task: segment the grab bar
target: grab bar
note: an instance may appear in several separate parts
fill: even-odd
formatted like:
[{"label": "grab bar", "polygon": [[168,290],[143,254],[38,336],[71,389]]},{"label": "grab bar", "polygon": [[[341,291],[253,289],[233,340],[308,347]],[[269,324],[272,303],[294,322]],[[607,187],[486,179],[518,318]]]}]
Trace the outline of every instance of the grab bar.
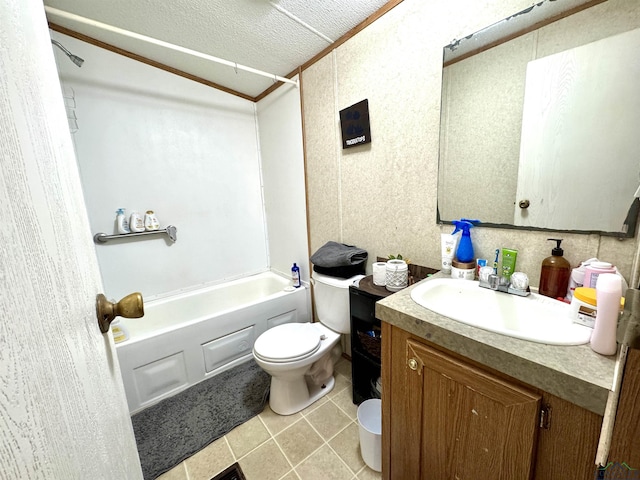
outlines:
[{"label": "grab bar", "polygon": [[157,230],[140,232],[124,234],[109,235],[105,233],[97,233],[93,236],[95,244],[101,244],[106,243],[111,240],[119,239],[123,239],[141,236],[164,234],[168,235],[170,240],[175,243],[177,240],[177,227],[170,225],[165,228]]}]

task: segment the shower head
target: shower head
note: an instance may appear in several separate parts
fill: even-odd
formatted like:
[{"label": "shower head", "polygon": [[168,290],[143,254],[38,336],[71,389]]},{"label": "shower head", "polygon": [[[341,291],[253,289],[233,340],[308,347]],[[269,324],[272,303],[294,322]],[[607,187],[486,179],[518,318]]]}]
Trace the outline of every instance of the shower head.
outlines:
[{"label": "shower head", "polygon": [[72,54],[73,55],[69,55],[70,60],[79,67],[81,67],[84,61],[82,58]]},{"label": "shower head", "polygon": [[79,67],[81,67],[84,61],[82,58],[73,54],[68,50],[59,42],[55,40],[51,39],[52,44],[56,46],[62,50],[69,58],[73,63]]}]

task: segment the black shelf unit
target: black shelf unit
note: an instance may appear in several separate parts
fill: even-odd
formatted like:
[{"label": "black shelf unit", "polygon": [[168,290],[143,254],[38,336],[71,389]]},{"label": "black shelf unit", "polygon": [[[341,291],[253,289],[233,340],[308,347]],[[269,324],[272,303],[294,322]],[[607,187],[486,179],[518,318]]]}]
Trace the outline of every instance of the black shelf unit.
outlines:
[{"label": "black shelf unit", "polygon": [[352,385],[353,403],[358,405],[365,400],[372,398],[380,398],[380,394],[375,384],[381,375],[381,335],[380,320],[375,318],[375,302],[391,294],[386,288],[374,285],[371,275],[360,280],[359,286],[349,286],[350,308],[351,339]]}]

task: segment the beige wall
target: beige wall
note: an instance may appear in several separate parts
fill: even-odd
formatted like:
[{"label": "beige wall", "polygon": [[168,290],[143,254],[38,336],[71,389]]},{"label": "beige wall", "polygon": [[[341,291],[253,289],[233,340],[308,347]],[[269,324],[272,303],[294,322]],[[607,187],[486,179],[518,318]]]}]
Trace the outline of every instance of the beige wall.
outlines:
[{"label": "beige wall", "polygon": [[[303,72],[302,76],[311,253],[331,239],[368,249],[370,259],[368,269],[375,256],[401,253],[417,264],[440,268],[440,233],[450,233],[453,227],[436,223],[442,48],[453,39],[465,36],[531,5],[529,0],[405,0],[384,16]],[[541,261],[550,254],[552,243],[545,240],[558,234],[487,228],[477,228],[471,231],[477,258],[492,258],[495,248],[509,247],[519,250],[517,269],[528,273],[534,286],[538,284]],[[562,233],[565,255],[572,265],[594,256],[616,264],[627,279],[637,282],[638,238],[621,241],[610,237]],[[338,111],[365,98],[369,100],[372,143],[342,151],[341,146]],[[616,8],[621,18],[640,15],[637,0],[610,0],[582,14],[598,15],[601,8]],[[482,188],[496,188],[496,184],[478,188],[478,197],[482,198]]]}]

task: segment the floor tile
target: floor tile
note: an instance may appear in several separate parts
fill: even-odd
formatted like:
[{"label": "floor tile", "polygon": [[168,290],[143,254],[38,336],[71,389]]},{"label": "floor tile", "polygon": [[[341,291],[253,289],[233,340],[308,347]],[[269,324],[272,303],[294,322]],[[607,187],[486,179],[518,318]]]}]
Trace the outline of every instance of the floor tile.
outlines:
[{"label": "floor tile", "polygon": [[189,480],[208,480],[235,462],[231,449],[224,437],[217,440],[202,450],[190,457],[185,462]]},{"label": "floor tile", "polygon": [[332,398],[332,401],[346,413],[350,419],[355,420],[357,417],[357,410],[358,406],[353,403],[353,396],[352,392],[349,388],[348,390],[344,390]]},{"label": "floor tile", "polygon": [[293,470],[288,473],[288,474],[281,478],[281,480],[301,480],[299,476]]},{"label": "floor tile", "polygon": [[291,466],[276,444],[272,439],[265,443],[238,461],[247,480],[278,480],[291,470]]},{"label": "floor tile", "polygon": [[345,359],[341,359],[334,367],[334,371],[342,375],[351,382],[352,372],[352,366],[351,362]]},{"label": "floor tile", "polygon": [[306,408],[301,411],[300,413],[304,416],[310,413],[315,410],[328,401],[328,399],[327,395],[325,395],[315,402]]},{"label": "floor tile", "polygon": [[230,446],[236,458],[240,458],[272,437],[260,419],[256,416],[248,421],[229,432],[226,436]]},{"label": "floor tile", "polygon": [[328,442],[329,444],[338,455],[349,467],[354,472],[359,472],[365,465],[360,452],[359,433],[359,426],[354,422],[352,422],[336,436]]},{"label": "floor tile", "polygon": [[307,480],[351,480],[354,475],[350,470],[328,446],[325,445],[306,459],[299,465],[295,469],[301,479]]},{"label": "floor tile", "polygon": [[305,419],[302,419],[276,436],[275,439],[282,450],[294,467],[324,443],[322,439],[313,429]]},{"label": "floor tile", "polygon": [[352,404],[351,363],[343,358],[336,364],[334,389],[322,398],[302,411],[290,416],[278,416],[268,406],[257,416],[235,429],[162,476],[157,480],[209,480],[238,460],[247,480],[380,480],[382,475],[365,466],[360,454],[358,425],[356,419],[358,407]]},{"label": "floor tile", "polygon": [[186,468],[184,461],[177,466],[165,473],[158,477],[157,476],[157,480],[188,480]]},{"label": "floor tile", "polygon": [[347,378],[337,373],[334,377],[335,381],[335,385],[332,391],[328,395],[327,393],[327,398],[331,399],[332,397],[346,389],[351,390],[352,386],[351,382]]},{"label": "floor tile", "polygon": [[382,474],[371,469],[367,466],[363,469],[363,470],[358,473],[357,478],[359,480],[379,480],[382,478]]},{"label": "floor tile", "polygon": [[351,420],[346,414],[331,401],[329,401],[317,409],[306,416],[307,421],[318,431],[325,441],[329,440],[349,424]]},{"label": "floor tile", "polygon": [[302,418],[302,414],[300,413],[285,416],[274,413],[268,405],[263,412],[259,414],[260,419],[262,420],[271,434],[275,436],[283,430]]}]

